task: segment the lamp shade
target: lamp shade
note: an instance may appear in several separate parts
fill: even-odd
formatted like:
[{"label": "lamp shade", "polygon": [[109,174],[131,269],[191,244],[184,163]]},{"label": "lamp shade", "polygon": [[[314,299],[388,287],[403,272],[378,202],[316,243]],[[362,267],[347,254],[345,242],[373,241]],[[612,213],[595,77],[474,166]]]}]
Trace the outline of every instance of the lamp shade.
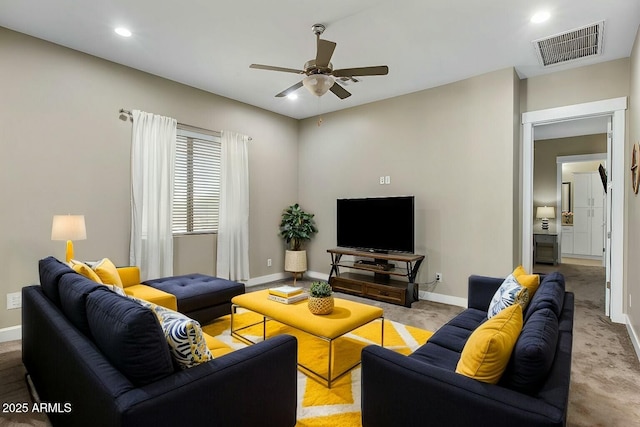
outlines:
[{"label": "lamp shade", "polygon": [[536,218],[540,219],[543,218],[555,218],[555,208],[553,207],[543,206],[545,207],[538,207],[536,213]]},{"label": "lamp shade", "polygon": [[51,235],[51,240],[85,240],[87,237],[86,232],[85,219],[84,215],[54,215],[53,219]]},{"label": "lamp shade", "polygon": [[327,75],[319,74],[313,74],[306,77],[302,80],[304,87],[308,89],[311,93],[319,97],[323,95],[333,86],[334,82],[333,78]]}]

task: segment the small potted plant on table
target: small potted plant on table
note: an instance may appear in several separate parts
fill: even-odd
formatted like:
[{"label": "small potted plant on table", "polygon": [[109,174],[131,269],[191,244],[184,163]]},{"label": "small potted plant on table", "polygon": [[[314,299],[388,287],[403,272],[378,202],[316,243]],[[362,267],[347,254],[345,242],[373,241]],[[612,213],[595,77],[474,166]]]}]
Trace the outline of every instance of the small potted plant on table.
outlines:
[{"label": "small potted plant on table", "polygon": [[329,314],[333,311],[334,305],[334,300],[331,286],[326,282],[313,282],[310,287],[308,302],[308,306],[311,313],[320,315]]}]

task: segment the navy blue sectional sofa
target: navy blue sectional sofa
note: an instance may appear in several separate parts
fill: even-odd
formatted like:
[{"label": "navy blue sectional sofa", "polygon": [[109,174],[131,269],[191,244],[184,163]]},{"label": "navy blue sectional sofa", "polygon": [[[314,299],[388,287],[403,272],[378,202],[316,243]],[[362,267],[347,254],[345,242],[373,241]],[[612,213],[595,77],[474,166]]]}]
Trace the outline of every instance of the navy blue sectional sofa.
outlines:
[{"label": "navy blue sectional sofa", "polygon": [[427,426],[520,427],[565,426],[570,382],[574,308],[574,294],[565,290],[564,277],[557,272],[542,277],[540,286],[524,312],[524,324],[506,370],[497,384],[489,384],[455,373],[456,367],[465,344],[472,332],[487,319],[487,311],[492,297],[504,279],[475,276],[469,277],[468,308],[438,330],[424,345],[408,357],[378,346],[367,346],[362,353],[362,421],[364,427]]},{"label": "navy blue sectional sofa", "polygon": [[282,335],[184,370],[177,368],[171,358],[166,340],[154,313],[141,305],[81,276],[52,257],[40,261],[40,285],[23,287],[22,332],[23,362],[41,401],[59,405],[66,410],[47,414],[53,426],[103,426],[107,427],[146,426],[294,426],[296,422],[297,394],[297,343],[294,337]]}]

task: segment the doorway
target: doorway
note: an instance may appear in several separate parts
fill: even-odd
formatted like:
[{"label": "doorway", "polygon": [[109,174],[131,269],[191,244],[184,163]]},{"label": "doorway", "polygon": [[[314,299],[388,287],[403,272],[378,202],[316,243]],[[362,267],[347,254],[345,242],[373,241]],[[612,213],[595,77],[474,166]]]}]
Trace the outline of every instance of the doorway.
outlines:
[{"label": "doorway", "polygon": [[624,192],[622,187],[616,191],[613,182],[622,186],[624,182],[625,111],[627,107],[627,97],[613,99],[523,113],[522,118],[523,127],[522,208],[522,265],[531,272],[533,265],[533,247],[532,240],[534,223],[533,202],[534,130],[536,126],[590,117],[611,116],[611,125],[608,134],[607,164],[611,166],[607,179],[607,195],[609,210],[607,216],[607,237],[605,257],[607,266],[606,271],[608,312],[612,321],[624,324],[623,303],[623,268],[624,250],[623,227]]},{"label": "doorway", "polygon": [[[600,172],[601,167],[605,175],[608,168],[606,161],[607,152],[590,154],[563,156],[556,157],[557,171],[556,191],[558,195],[557,210],[560,214],[557,220],[560,249],[559,258],[560,263],[577,265],[606,267],[605,258],[605,246],[608,215],[604,215],[608,208],[606,201],[606,181],[603,182]],[[600,135],[585,136],[584,142],[588,144],[590,139],[601,139],[600,144],[607,150],[606,135]],[[585,181],[593,187],[588,190],[592,199],[588,200],[584,187]],[[602,134],[606,134],[607,130],[606,126],[602,130]],[[585,212],[585,204],[589,207]]]}]

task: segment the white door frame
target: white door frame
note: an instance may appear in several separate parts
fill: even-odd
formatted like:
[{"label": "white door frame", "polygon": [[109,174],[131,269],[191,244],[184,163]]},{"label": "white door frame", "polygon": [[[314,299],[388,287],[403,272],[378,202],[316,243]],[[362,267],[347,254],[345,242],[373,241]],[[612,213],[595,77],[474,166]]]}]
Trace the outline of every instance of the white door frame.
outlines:
[{"label": "white door frame", "polygon": [[624,179],[625,111],[627,107],[627,97],[618,98],[522,113],[523,132],[522,141],[522,171],[522,264],[528,271],[532,271],[533,261],[533,158],[534,127],[538,125],[594,116],[611,115],[613,132],[610,169],[608,176],[608,187],[611,191],[611,240],[610,251],[611,267],[610,271],[611,305],[610,317],[613,322],[626,323],[623,311],[624,209]]}]

